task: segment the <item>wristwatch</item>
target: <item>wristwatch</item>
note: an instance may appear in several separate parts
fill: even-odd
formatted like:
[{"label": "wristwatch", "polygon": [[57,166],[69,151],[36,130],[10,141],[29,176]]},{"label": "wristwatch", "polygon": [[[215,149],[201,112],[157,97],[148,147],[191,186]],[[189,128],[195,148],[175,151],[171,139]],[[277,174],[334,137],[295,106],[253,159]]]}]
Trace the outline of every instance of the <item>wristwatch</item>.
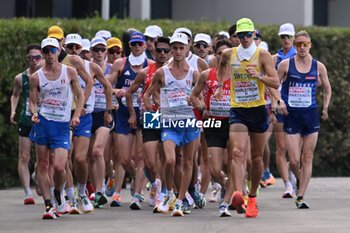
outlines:
[{"label": "wristwatch", "polygon": [[281,99],[277,101],[277,104],[280,105],[280,103],[284,103],[285,102]]},{"label": "wristwatch", "polygon": [[206,108],[204,107],[200,109],[199,110],[200,115],[202,115],[204,111]]},{"label": "wristwatch", "polygon": [[107,110],[106,108],[105,112],[110,113],[108,114],[112,115],[112,110],[111,109]]},{"label": "wristwatch", "polygon": [[88,105],[85,103],[83,106],[84,109],[86,109]]}]

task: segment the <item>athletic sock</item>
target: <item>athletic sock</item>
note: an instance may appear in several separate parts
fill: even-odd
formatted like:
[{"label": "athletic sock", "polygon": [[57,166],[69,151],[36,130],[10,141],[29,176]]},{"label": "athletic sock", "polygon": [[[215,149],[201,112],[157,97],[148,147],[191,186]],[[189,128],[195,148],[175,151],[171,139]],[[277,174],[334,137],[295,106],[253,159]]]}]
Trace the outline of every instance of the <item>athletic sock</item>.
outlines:
[{"label": "athletic sock", "polygon": [[61,192],[58,190],[54,189],[54,196],[56,200],[58,205],[61,205],[62,204],[61,197]]},{"label": "athletic sock", "polygon": [[290,181],[289,181],[285,183],[285,187],[288,188],[293,188],[293,187]]},{"label": "athletic sock", "polygon": [[75,202],[74,187],[72,187],[65,189],[66,191],[66,193],[70,202],[70,203],[74,203]]},{"label": "athletic sock", "polygon": [[250,199],[251,198],[255,198],[256,196],[257,195],[252,196],[254,195],[248,195]]},{"label": "athletic sock", "polygon": [[173,189],[169,190],[168,189],[167,193],[169,197],[173,197],[174,195]]},{"label": "athletic sock", "polygon": [[26,198],[31,197],[33,197],[33,195],[29,186],[25,187],[24,188]]},{"label": "athletic sock", "polygon": [[44,203],[45,203],[45,207],[49,207],[47,206],[51,207],[47,209],[45,210],[48,212],[50,208],[52,207],[52,203],[51,200],[45,200]]},{"label": "athletic sock", "polygon": [[303,196],[298,196],[297,199],[298,201],[303,200]]},{"label": "athletic sock", "polygon": [[81,197],[85,195],[86,184],[79,184],[78,182],[78,196]]}]

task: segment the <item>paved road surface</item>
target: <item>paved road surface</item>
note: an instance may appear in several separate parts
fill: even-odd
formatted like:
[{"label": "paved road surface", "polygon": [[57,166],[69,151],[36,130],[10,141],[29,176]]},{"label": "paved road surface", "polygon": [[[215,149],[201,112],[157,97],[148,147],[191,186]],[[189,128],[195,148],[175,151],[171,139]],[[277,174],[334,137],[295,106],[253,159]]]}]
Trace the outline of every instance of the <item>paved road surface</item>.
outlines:
[{"label": "paved road surface", "polygon": [[350,232],[350,178],[312,178],[305,198],[311,208],[307,210],[300,210],[295,207],[294,199],[281,199],[283,188],[282,180],[278,179],[275,185],[262,189],[258,198],[259,216],[254,219],[247,219],[242,215],[238,215],[232,211],[233,216],[229,218],[218,218],[218,203],[209,203],[203,210],[192,210],[191,214],[181,218],[174,218],[169,214],[152,214],[152,209],[143,203],[142,210],[138,211],[133,211],[128,208],[131,198],[128,190],[122,190],[123,207],[117,208],[106,207],[96,210],[90,214],[70,216],[65,215],[55,220],[41,221],[41,216],[44,210],[42,199],[35,194],[36,205],[23,206],[24,191],[19,188],[7,190],[0,190],[0,232],[12,233],[23,232],[38,233],[43,232],[56,233],[80,232],[84,233],[95,232],[102,233],[115,232],[122,233],[143,232],[166,233],[170,232],[187,233],[216,232],[220,233],[239,232],[284,232],[328,232],[326,233]]}]

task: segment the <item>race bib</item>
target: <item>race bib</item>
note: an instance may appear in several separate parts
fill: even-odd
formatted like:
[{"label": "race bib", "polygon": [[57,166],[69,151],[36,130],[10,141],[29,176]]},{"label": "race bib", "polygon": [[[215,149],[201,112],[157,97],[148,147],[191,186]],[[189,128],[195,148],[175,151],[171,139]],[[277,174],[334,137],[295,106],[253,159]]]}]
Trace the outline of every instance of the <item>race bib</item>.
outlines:
[{"label": "race bib", "polygon": [[311,106],[312,102],[312,88],[310,87],[289,87],[289,90],[288,103],[290,107],[296,107],[305,108]]},{"label": "race bib", "polygon": [[30,116],[33,114],[31,114],[29,109],[29,105],[30,101],[28,96],[26,99],[26,113],[25,111],[26,115],[26,116]]},{"label": "race bib", "polygon": [[217,101],[213,95],[210,98],[210,115],[220,117],[229,117],[230,115],[230,110],[231,106],[230,101],[230,95],[222,95],[220,100]]},{"label": "race bib", "polygon": [[257,86],[257,81],[253,80],[251,81],[242,81],[236,82],[234,83],[235,97],[235,102],[238,103],[243,103],[257,101],[260,99],[258,85]]},{"label": "race bib", "polygon": [[[133,99],[133,107],[139,107],[138,100],[138,93],[133,93],[132,97]],[[121,101],[124,106],[127,106],[126,97],[122,97]]]},{"label": "race bib", "polygon": [[106,107],[106,100],[104,92],[104,89],[102,88],[95,87],[95,104],[94,108],[99,109],[105,109]]},{"label": "race bib", "polygon": [[169,106],[171,108],[176,108],[186,106],[188,106],[188,103],[186,99],[186,92],[184,91],[172,91],[167,93]]}]

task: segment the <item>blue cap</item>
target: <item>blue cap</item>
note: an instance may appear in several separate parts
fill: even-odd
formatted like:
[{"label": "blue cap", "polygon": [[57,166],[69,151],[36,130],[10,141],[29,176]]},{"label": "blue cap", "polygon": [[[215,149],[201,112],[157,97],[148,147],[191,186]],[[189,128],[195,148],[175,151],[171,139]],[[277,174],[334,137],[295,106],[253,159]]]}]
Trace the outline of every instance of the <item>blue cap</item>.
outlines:
[{"label": "blue cap", "polygon": [[256,37],[257,36],[259,37],[262,38],[260,31],[261,30],[259,30],[255,28]]},{"label": "blue cap", "polygon": [[101,37],[96,37],[92,39],[91,42],[91,47],[93,47],[97,45],[97,44],[101,44],[105,46],[107,46],[107,44],[105,40],[106,39],[104,39]]},{"label": "blue cap", "polygon": [[131,34],[129,42],[131,43],[132,42],[146,42],[145,39],[144,35],[140,32],[135,32]]}]

